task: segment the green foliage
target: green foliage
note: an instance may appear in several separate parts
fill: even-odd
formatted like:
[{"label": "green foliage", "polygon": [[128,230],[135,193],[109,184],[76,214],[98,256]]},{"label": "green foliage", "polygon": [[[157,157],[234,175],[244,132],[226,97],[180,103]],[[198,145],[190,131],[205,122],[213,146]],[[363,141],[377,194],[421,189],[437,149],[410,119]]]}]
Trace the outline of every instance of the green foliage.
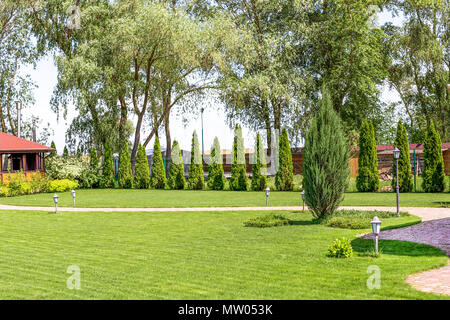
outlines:
[{"label": "green foliage", "polygon": [[168,187],[174,190],[181,190],[185,188],[186,183],[184,173],[184,168],[181,150],[177,141],[175,140],[172,146],[170,170],[169,168]]},{"label": "green foliage", "polygon": [[[332,216],[319,222],[328,226],[336,228],[353,229],[364,229],[371,228],[371,221],[376,214],[380,219],[384,219],[397,218],[396,212],[382,211],[371,211],[349,210],[339,210]],[[401,212],[401,217],[409,216],[408,213]]]},{"label": "green foliage", "polygon": [[49,192],[63,192],[70,191],[70,190],[78,188],[78,185],[77,181],[68,179],[64,179],[60,180],[52,180],[48,182],[47,188]]},{"label": "green foliage", "polygon": [[106,142],[105,146],[105,150],[103,162],[102,177],[100,182],[100,186],[103,188],[113,188],[115,185],[115,173],[113,160],[113,156],[110,144],[109,142]]},{"label": "green foliage", "polygon": [[150,185],[152,188],[159,189],[165,189],[166,185],[166,178],[164,165],[158,136],[155,136],[155,142],[154,144],[151,170]]},{"label": "green foliage", "polygon": [[84,170],[88,168],[89,164],[83,160],[75,157],[63,157],[55,156],[53,157],[49,157],[46,162],[46,171],[48,179],[64,179],[79,180]]},{"label": "green foliage", "polygon": [[424,163],[423,180],[422,187],[425,192],[440,192],[444,191],[445,187],[445,179],[444,164],[442,150],[442,146],[441,139],[439,134],[436,130],[432,120],[431,123],[427,130],[426,139],[424,143]]},{"label": "green foliage", "polygon": [[217,137],[215,137],[213,145],[211,149],[210,159],[210,163],[208,169],[208,188],[212,190],[223,190],[225,185],[226,180],[224,176],[223,163],[222,154],[220,145],[219,141]]},{"label": "green foliage", "polygon": [[119,162],[118,180],[118,184],[120,188],[129,189],[133,187],[133,177],[129,152],[128,142],[126,140],[121,151]]},{"label": "green foliage", "polygon": [[371,121],[364,120],[361,126],[359,142],[358,171],[358,175],[356,179],[356,186],[359,192],[374,192],[379,190],[379,182],[378,163],[376,145],[375,135],[372,123]]},{"label": "green foliage", "polygon": [[232,154],[233,163],[231,169],[231,178],[229,182],[230,190],[235,191],[248,191],[248,178],[246,172],[246,162],[245,155],[244,142],[242,134],[242,128],[238,125],[236,125],[234,139]]},{"label": "green foliage", "polygon": [[150,186],[150,172],[148,161],[146,154],[145,147],[139,145],[136,159],[135,168],[134,181],[133,186],[137,189],[148,189]]},{"label": "green foliage", "polygon": [[[411,171],[410,156],[408,139],[406,131],[404,127],[400,121],[398,122],[397,133],[396,138],[394,143],[394,147],[397,147],[400,151],[400,155],[398,161],[399,171],[398,169],[399,183],[399,188],[400,192],[411,192],[413,188],[413,177]],[[392,186],[394,191],[396,187],[396,161],[393,156],[393,168],[392,175],[393,173]]]},{"label": "green foliage", "polygon": [[272,213],[261,217],[258,217],[250,219],[244,222],[244,226],[247,227],[254,227],[263,228],[280,226],[291,225],[292,221],[282,215],[280,215]]},{"label": "green foliage", "polygon": [[90,153],[90,168],[93,170],[98,172],[99,170],[98,159],[95,147],[92,147]]},{"label": "green foliage", "polygon": [[349,160],[349,151],[339,117],[333,109],[328,91],[323,89],[319,110],[314,118],[306,135],[304,152],[303,173],[304,174],[303,183],[307,205],[311,208],[315,217],[320,218],[328,216],[333,214],[343,199],[344,191],[348,185],[349,175],[348,158]]},{"label": "green foliage", "polygon": [[54,156],[57,155],[57,151],[55,142],[53,140],[51,143],[51,148],[55,149],[56,150],[52,152],[51,151],[50,156]]},{"label": "green foliage", "polygon": [[353,249],[351,245],[350,240],[345,238],[340,238],[342,239],[335,239],[328,249],[328,254],[326,255],[330,257],[341,258],[348,258],[352,256],[353,254]]},{"label": "green foliage", "polygon": [[66,158],[69,157],[69,152],[67,148],[67,146],[64,147],[63,155],[62,156]]},{"label": "green foliage", "polygon": [[196,190],[200,190],[204,188],[204,182],[203,167],[202,160],[199,148],[199,144],[197,134],[195,130],[192,137],[191,154],[191,161],[189,167],[188,185],[189,189]]},{"label": "green foliage", "polygon": [[294,187],[293,182],[293,173],[292,152],[290,148],[289,140],[286,128],[284,128],[280,137],[279,144],[279,153],[278,170],[275,179],[275,183],[277,190],[282,191],[292,191]]},{"label": "green foliage", "polygon": [[260,191],[264,190],[267,186],[267,166],[265,157],[265,153],[260,134],[257,132],[253,157],[252,173],[251,186],[252,191]]}]

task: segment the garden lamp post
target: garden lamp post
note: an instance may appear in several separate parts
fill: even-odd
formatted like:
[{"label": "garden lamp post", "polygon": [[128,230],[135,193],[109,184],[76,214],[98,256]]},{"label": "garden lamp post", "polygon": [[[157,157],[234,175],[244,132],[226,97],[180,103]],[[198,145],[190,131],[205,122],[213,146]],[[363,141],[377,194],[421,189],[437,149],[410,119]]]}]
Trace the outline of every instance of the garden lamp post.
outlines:
[{"label": "garden lamp post", "polygon": [[305,210],[305,192],[303,189],[301,193],[303,208],[303,213]]},{"label": "garden lamp post", "polygon": [[268,202],[270,194],[270,189],[268,186],[265,190],[266,200],[266,206],[268,206]]},{"label": "garden lamp post", "polygon": [[375,236],[375,248],[377,255],[378,253],[378,236],[380,232],[380,230],[381,222],[379,218],[375,215],[372,221],[371,220],[372,231]]},{"label": "garden lamp post", "polygon": [[396,161],[396,190],[397,208],[397,217],[401,216],[400,215],[399,210],[399,183],[398,170],[399,172],[398,165],[398,161],[400,154],[400,150],[396,147],[393,152],[394,153],[394,157]]},{"label": "garden lamp post", "polygon": [[57,209],[58,199],[59,198],[57,194],[55,193],[53,197],[53,198],[55,205],[55,213],[57,213]]},{"label": "garden lamp post", "polygon": [[73,198],[73,207],[75,207],[75,200],[76,194],[75,190],[72,189],[71,193]]}]

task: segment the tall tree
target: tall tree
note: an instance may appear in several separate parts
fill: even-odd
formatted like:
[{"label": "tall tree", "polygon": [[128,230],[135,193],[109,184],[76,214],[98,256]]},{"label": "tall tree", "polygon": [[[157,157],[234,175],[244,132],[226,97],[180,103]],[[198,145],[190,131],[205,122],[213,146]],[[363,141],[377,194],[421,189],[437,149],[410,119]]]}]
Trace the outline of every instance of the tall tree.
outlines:
[{"label": "tall tree", "polygon": [[[406,130],[399,120],[397,130],[397,135],[393,146],[400,150],[400,156],[398,160],[399,188],[400,192],[411,192],[413,187],[410,159],[409,144],[407,135]],[[397,160],[393,159],[393,172],[392,187],[395,191],[396,185],[396,176],[397,168],[396,161]]]},{"label": "tall tree", "polygon": [[436,130],[432,120],[429,128],[428,128],[425,142],[424,143],[424,163],[423,178],[422,187],[425,192],[440,192],[444,191],[445,187],[445,179],[444,164],[441,139],[438,132]]},{"label": "tall tree", "polygon": [[150,171],[145,149],[146,148],[139,144],[138,151],[136,161],[136,165],[134,175],[134,180],[133,184],[134,188],[139,189],[148,189],[150,186]]},{"label": "tall tree", "polygon": [[237,191],[248,191],[248,179],[246,171],[246,163],[245,154],[244,143],[241,126],[236,125],[234,133],[234,139],[232,153],[232,158],[231,177],[229,182],[230,190]]},{"label": "tall tree", "polygon": [[124,144],[120,154],[119,163],[118,180],[118,184],[120,188],[129,189],[133,187],[133,174],[131,168],[131,164],[130,159],[128,142],[126,141]]},{"label": "tall tree", "polygon": [[373,192],[378,191],[379,185],[379,180],[378,165],[376,145],[373,127],[370,121],[364,120],[361,126],[359,141],[358,170],[358,175],[356,179],[356,185],[359,192]]},{"label": "tall tree", "polygon": [[196,131],[194,131],[192,136],[191,153],[191,161],[189,167],[188,185],[189,189],[196,190],[200,190],[204,188],[204,179],[202,159],[200,154],[198,138]]},{"label": "tall tree", "polygon": [[150,183],[151,187],[157,189],[165,189],[166,185],[166,177],[162,155],[158,137],[156,136],[153,150],[153,154],[151,170]]},{"label": "tall tree", "polygon": [[102,178],[100,184],[101,188],[113,188],[115,185],[115,172],[114,167],[112,150],[110,145],[107,141],[106,144],[104,148],[105,150],[103,160],[102,174]]},{"label": "tall tree", "polygon": [[259,191],[264,190],[267,186],[267,166],[265,156],[265,152],[260,134],[258,131],[256,138],[254,151],[253,158],[252,170],[251,189],[254,191]]},{"label": "tall tree", "polygon": [[184,169],[183,160],[180,147],[178,143],[175,139],[171,151],[171,159],[169,173],[168,182],[168,186],[170,189],[181,190],[185,188],[186,180],[185,182]]},{"label": "tall tree", "polygon": [[213,190],[223,190],[225,185],[225,180],[223,167],[223,163],[222,152],[219,141],[217,137],[215,137],[213,145],[211,148],[209,165],[208,172],[208,187]]},{"label": "tall tree", "polygon": [[277,173],[275,179],[275,184],[278,190],[283,191],[289,191],[293,190],[293,172],[292,153],[289,142],[287,131],[284,127],[279,141],[279,155],[278,168]]}]

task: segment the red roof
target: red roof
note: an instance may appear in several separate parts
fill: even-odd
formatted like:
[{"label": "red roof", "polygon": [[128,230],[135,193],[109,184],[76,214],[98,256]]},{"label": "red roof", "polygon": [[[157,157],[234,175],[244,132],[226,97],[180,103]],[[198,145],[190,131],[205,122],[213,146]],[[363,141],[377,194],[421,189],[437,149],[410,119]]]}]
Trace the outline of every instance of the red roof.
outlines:
[{"label": "red roof", "polygon": [[19,137],[2,132],[0,132],[0,153],[23,153],[32,152],[30,153],[39,152],[50,152],[54,151],[54,149]]}]

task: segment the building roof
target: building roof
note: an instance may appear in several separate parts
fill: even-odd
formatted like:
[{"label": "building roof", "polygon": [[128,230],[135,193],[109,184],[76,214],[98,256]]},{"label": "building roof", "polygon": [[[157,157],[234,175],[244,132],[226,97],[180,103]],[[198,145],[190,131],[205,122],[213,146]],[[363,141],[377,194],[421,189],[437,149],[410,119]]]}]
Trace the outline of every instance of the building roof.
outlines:
[{"label": "building roof", "polygon": [[2,132],[0,132],[0,153],[29,153],[46,152],[50,152],[55,151],[55,149],[39,144],[35,142],[31,141],[12,135]]}]

